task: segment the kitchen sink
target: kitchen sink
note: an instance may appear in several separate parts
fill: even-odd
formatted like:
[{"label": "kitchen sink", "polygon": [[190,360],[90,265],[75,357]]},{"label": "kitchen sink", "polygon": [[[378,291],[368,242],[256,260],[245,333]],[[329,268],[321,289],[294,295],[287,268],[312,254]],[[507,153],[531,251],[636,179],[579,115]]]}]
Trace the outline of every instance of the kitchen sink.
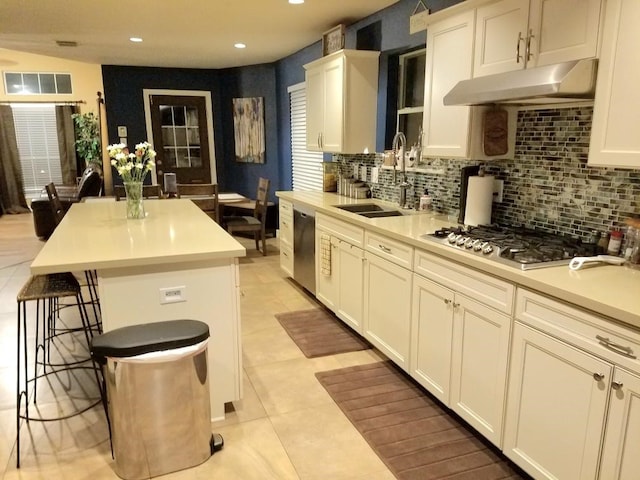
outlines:
[{"label": "kitchen sink", "polygon": [[383,208],[378,205],[374,204],[355,204],[353,205],[336,205],[336,209],[337,208],[350,212],[355,213],[366,212],[370,212],[383,211]]},{"label": "kitchen sink", "polygon": [[400,216],[404,215],[399,211],[395,210],[389,210],[387,211],[384,210],[380,211],[369,211],[357,213],[360,215],[369,218],[387,217],[396,216]]}]

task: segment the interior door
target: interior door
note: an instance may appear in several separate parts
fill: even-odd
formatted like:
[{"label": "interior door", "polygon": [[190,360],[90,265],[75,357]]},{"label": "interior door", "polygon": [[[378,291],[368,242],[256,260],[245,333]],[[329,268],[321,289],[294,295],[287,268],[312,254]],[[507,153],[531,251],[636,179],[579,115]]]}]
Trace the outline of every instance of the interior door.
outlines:
[{"label": "interior door", "polygon": [[211,183],[211,169],[209,151],[208,132],[205,97],[196,96],[150,95],[150,106],[154,147],[157,153],[156,162],[156,169],[158,184],[163,185],[163,173],[176,173],[177,183]]}]

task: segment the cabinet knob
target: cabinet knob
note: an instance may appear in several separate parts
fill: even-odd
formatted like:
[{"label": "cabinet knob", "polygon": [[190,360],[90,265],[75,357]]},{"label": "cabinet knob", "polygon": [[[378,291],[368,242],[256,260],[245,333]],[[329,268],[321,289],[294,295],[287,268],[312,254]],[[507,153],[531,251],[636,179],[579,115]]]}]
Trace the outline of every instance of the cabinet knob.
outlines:
[{"label": "cabinet knob", "polygon": [[448,305],[452,303],[452,300],[446,298],[444,299],[443,299],[445,304]]},{"label": "cabinet knob", "polygon": [[623,383],[622,382],[618,382],[614,381],[612,383],[612,388],[615,390],[619,390],[623,387]]},{"label": "cabinet knob", "polygon": [[593,374],[593,378],[597,381],[601,381],[603,380],[605,376],[604,374],[594,373]]}]

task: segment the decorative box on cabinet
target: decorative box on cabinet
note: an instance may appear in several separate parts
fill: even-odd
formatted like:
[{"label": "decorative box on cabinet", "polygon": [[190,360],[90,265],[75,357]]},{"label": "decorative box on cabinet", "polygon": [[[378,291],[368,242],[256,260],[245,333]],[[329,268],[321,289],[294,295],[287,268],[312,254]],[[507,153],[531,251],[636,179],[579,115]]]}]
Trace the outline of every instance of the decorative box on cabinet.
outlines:
[{"label": "decorative box on cabinet", "polygon": [[502,0],[476,8],[475,50],[473,76],[476,77],[520,69],[559,63],[571,60],[596,57],[600,27],[602,0]]},{"label": "decorative box on cabinet", "polygon": [[306,95],[306,134],[308,150],[336,153],[353,153],[374,152],[376,147],[376,130],[379,58],[379,52],[345,49],[326,56],[305,65]]},{"label": "decorative box on cabinet", "polygon": [[635,60],[640,39],[640,3],[636,0],[607,0],[602,44],[599,65],[588,159],[588,164],[609,167],[640,168],[640,137],[637,133],[640,122],[640,112],[637,107],[640,103],[640,64]]}]

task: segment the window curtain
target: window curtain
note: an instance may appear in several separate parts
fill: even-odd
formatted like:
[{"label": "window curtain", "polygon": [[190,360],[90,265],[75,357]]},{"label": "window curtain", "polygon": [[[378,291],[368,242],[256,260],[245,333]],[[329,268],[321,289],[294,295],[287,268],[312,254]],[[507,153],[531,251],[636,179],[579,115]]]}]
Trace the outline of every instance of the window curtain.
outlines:
[{"label": "window curtain", "polygon": [[14,120],[12,111],[10,106],[6,105],[0,105],[0,210],[7,214],[30,213],[24,193],[21,168],[18,149],[16,140]]},{"label": "window curtain", "polygon": [[58,142],[63,185],[76,185],[76,178],[81,175],[82,167],[79,167],[75,146],[75,133],[72,115],[78,112],[78,108],[74,105],[59,105],[55,107]]}]

